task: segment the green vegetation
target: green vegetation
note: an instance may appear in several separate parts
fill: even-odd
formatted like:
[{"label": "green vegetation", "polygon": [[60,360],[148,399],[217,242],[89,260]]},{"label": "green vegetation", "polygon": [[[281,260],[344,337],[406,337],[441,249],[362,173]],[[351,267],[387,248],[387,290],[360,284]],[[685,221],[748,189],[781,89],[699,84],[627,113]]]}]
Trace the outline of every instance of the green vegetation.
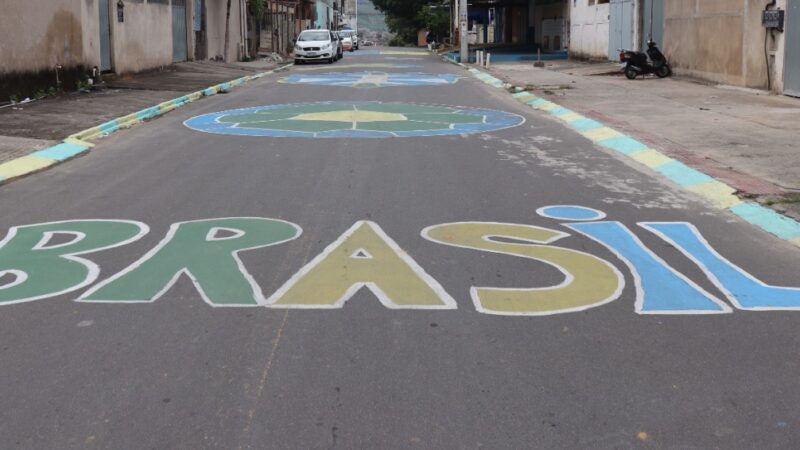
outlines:
[{"label": "green vegetation", "polygon": [[386,14],[386,23],[395,36],[391,43],[395,45],[416,45],[418,29],[431,29],[440,39],[448,34],[450,13],[447,6],[443,6],[441,0],[372,0],[375,7]]}]

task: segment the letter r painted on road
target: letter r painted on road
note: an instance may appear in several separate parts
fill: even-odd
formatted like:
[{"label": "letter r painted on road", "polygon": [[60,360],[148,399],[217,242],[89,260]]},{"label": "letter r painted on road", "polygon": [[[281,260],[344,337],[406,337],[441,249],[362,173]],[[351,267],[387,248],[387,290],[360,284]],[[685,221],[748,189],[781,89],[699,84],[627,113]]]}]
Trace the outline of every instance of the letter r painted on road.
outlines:
[{"label": "letter r painted on road", "polygon": [[174,223],[165,238],[154,248],[137,261],[121,272],[102,282],[85,293],[78,301],[85,302],[139,303],[156,301],[177,281],[181,274],[189,276],[204,300],[212,306],[257,306],[263,298],[260,288],[247,271],[237,254],[242,251],[277,245],[297,238],[302,232],[299,226],[282,220],[263,218],[223,218]]},{"label": "letter r painted on road", "polygon": [[[78,256],[85,254],[121,246],[137,240],[148,232],[148,226],[139,222],[119,220],[74,220],[30,225],[11,228],[7,236],[0,244],[0,279],[13,277],[12,281],[0,284],[0,305],[32,301],[55,296],[76,290],[95,282],[101,270],[95,263]],[[53,243],[63,236],[69,237],[66,241]]]},{"label": "letter r painted on road", "polygon": [[[613,265],[595,256],[580,251],[549,245],[554,242],[570,235],[569,234],[537,226],[486,222],[459,222],[432,226],[422,230],[422,236],[430,241],[446,245],[486,251],[536,260],[554,266],[565,276],[564,281],[556,286],[537,288],[515,288],[471,287],[471,295],[477,311],[489,314],[538,316],[580,311],[605,304],[618,298],[624,286],[624,277]],[[526,243],[498,241],[498,237]]]},{"label": "letter r painted on road", "polygon": [[384,306],[393,309],[457,309],[456,302],[447,294],[439,283],[431,277],[374,222],[358,221],[348,230],[284,284],[266,303],[275,308],[327,309],[340,308],[357,292],[363,287],[370,289]]}]

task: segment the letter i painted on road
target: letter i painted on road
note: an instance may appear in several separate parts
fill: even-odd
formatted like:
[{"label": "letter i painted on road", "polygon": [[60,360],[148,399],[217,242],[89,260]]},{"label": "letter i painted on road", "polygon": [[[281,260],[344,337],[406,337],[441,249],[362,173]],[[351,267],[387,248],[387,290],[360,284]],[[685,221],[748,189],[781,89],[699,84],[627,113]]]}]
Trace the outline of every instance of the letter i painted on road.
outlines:
[{"label": "letter i painted on road", "polygon": [[94,282],[100,274],[100,268],[93,262],[78,256],[85,254],[118,247],[135,241],[148,232],[148,226],[139,222],[119,220],[75,220],[31,225],[11,228],[7,236],[0,244],[0,279],[12,280],[0,284],[0,304],[22,303],[51,297],[77,290]]},{"label": "letter i painted on road", "polygon": [[705,314],[728,313],[732,311],[729,306],[706,291],[674,269],[649,249],[627,228],[619,222],[592,222],[563,225],[581,233],[605,246],[627,264],[633,274],[637,289],[636,312],[642,314]]},{"label": "letter i painted on road", "polygon": [[437,281],[431,277],[376,224],[368,221],[359,221],[298,272],[266,302],[272,307],[312,309],[327,308],[340,308],[357,292],[363,287],[370,289],[383,305],[392,309],[457,309],[456,303]]},{"label": "letter i painted on road", "polygon": [[95,286],[83,295],[78,301],[86,302],[137,303],[156,301],[184,274],[190,278],[205,301],[213,306],[257,306],[263,298],[260,289],[241,262],[237,254],[242,251],[271,246],[293,240],[303,232],[299,226],[282,220],[263,218],[223,218],[176,223],[172,225],[167,235],[158,245],[137,261],[121,272]]},{"label": "letter i painted on road", "polygon": [[[737,308],[745,310],[800,310],[800,288],[775,287],[764,283],[723,257],[711,247],[694,225],[684,222],[643,222],[640,226],[654,233],[677,248],[686,256],[695,262],[706,275],[727,297]],[[797,265],[794,270],[799,270]]]},{"label": "letter i painted on road", "polygon": [[[586,310],[612,301],[619,297],[624,286],[624,279],[621,273],[607,261],[580,251],[548,245],[570,234],[529,225],[483,222],[460,222],[432,226],[422,230],[422,236],[430,241],[446,245],[521,257],[538,261],[554,266],[564,275],[564,281],[555,286],[538,288],[513,288],[471,287],[471,296],[477,310],[483,313],[501,315],[538,316]],[[500,241],[496,239],[510,239],[524,243]]]}]

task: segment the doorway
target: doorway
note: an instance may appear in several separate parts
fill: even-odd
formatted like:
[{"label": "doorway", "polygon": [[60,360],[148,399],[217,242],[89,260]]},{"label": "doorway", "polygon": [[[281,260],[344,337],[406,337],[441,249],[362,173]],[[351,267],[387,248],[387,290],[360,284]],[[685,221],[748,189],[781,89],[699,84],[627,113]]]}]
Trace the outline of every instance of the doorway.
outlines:
[{"label": "doorway", "polygon": [[608,57],[612,60],[617,60],[619,56],[619,49],[633,49],[633,15],[634,9],[633,0],[611,0],[610,3],[609,45],[608,50]]},{"label": "doorway", "polygon": [[101,72],[112,70],[111,47],[111,38],[109,0],[99,0],[99,35],[100,47],[100,68]]},{"label": "doorway", "polygon": [[187,35],[186,12],[186,0],[172,0],[172,31],[173,53],[173,62],[179,62],[187,60]]}]

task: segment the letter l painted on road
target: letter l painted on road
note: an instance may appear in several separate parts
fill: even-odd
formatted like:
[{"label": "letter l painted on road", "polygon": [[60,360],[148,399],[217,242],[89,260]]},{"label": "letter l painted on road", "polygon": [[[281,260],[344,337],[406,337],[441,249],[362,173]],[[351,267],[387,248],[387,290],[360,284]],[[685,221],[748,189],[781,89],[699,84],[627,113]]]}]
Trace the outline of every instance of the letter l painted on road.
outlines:
[{"label": "letter l painted on road", "polygon": [[605,246],[628,265],[635,279],[637,291],[636,312],[642,314],[708,314],[729,313],[733,310],[725,303],[706,291],[670,266],[648,248],[626,227],[621,222],[607,222],[577,223],[563,225],[581,233]]},{"label": "letter l painted on road", "polygon": [[[643,222],[638,225],[652,232],[671,244],[696,263],[712,283],[716,285],[737,308],[744,310],[800,310],[800,288],[776,287],[764,283],[720,255],[704,238],[694,225],[684,222]],[[800,265],[795,265],[795,271]]]}]

